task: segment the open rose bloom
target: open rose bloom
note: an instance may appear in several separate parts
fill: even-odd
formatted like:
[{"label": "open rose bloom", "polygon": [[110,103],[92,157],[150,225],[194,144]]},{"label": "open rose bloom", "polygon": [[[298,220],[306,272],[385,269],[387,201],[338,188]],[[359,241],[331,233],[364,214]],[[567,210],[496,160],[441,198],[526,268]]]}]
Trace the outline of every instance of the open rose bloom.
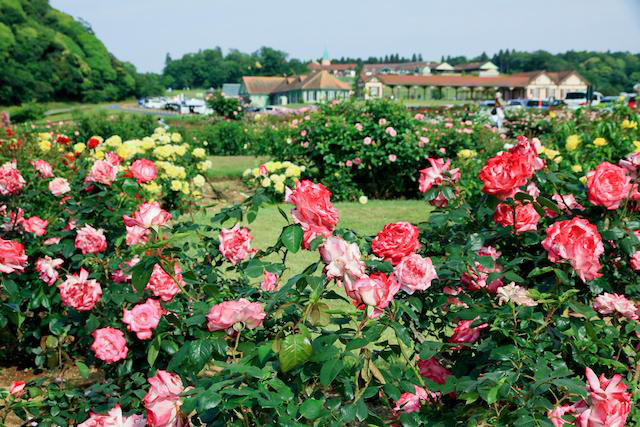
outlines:
[{"label": "open rose bloom", "polygon": [[17,163],[15,159],[0,166],[0,196],[13,196],[19,193],[22,189],[26,182],[17,168]]},{"label": "open rose bloom", "polygon": [[588,198],[591,203],[597,206],[602,206],[610,210],[617,209],[625,199],[629,198],[632,189],[631,178],[628,174],[626,169],[607,162],[604,162],[597,166],[596,171],[590,171],[587,175]]},{"label": "open rose bloom", "polygon": [[321,184],[316,184],[307,180],[297,182],[294,190],[287,190],[285,201],[295,205],[291,212],[294,222],[302,227],[304,234],[303,247],[308,249],[312,240],[319,236],[330,237],[338,222],[338,212],[330,201],[331,193]]},{"label": "open rose bloom", "polygon": [[0,238],[0,272],[7,274],[24,271],[24,269],[27,263],[27,257],[25,253],[24,246],[20,243]]},{"label": "open rose bloom", "polygon": [[227,301],[214,305],[207,316],[207,326],[210,331],[226,330],[229,335],[235,335],[237,331],[233,328],[235,324],[242,324],[245,329],[254,329],[261,326],[266,314],[261,304],[257,303],[252,303],[242,298],[236,301]]},{"label": "open rose bloom", "polygon": [[418,240],[419,234],[418,228],[407,222],[399,222],[385,225],[372,241],[372,250],[375,255],[390,263],[395,266],[399,264],[403,258],[416,252],[422,246]]},{"label": "open rose bloom", "polygon": [[78,311],[91,311],[102,295],[102,289],[99,283],[93,279],[88,279],[89,272],[81,268],[80,274],[76,274],[68,275],[65,281],[58,286],[63,303],[66,306],[71,307]]},{"label": "open rose bloom", "polygon": [[347,295],[351,297],[355,306],[363,310],[368,307],[367,314],[372,318],[377,318],[383,315],[384,311],[389,305],[400,288],[400,284],[396,280],[393,274],[388,276],[382,273],[376,273],[364,278],[360,278],[352,284],[345,282],[345,290]]},{"label": "open rose bloom", "polygon": [[179,376],[159,369],[154,376],[148,379],[151,386],[143,401],[144,406],[147,412],[147,425],[153,427],[185,427],[189,425],[185,415],[180,413],[180,407],[182,404],[182,399],[180,395],[185,389]]},{"label": "open rose bloom", "polygon": [[128,350],[123,332],[117,329],[108,327],[99,329],[93,332],[94,341],[91,348],[97,358],[103,361],[107,364],[110,364],[126,358]]},{"label": "open rose bloom", "polygon": [[220,231],[219,242],[220,240],[219,250],[228,261],[235,265],[252,257],[258,251],[251,248],[251,242],[253,238],[247,228],[241,228],[239,222],[231,229],[223,229]]},{"label": "open rose bloom", "polygon": [[117,405],[109,411],[107,415],[103,415],[92,413],[90,413],[90,418],[82,423],[78,424],[78,427],[144,427],[147,423],[145,417],[141,415],[124,416],[120,406]]},{"label": "open rose bloom", "polygon": [[110,152],[105,155],[105,159],[95,161],[89,173],[85,179],[85,183],[98,183],[111,186],[117,178],[120,171],[120,158],[114,153]]},{"label": "open rose bloom", "polygon": [[126,324],[129,331],[135,332],[138,338],[142,340],[146,340],[151,339],[153,330],[157,327],[164,312],[159,302],[156,300],[150,298],[143,304],[138,304],[130,310],[124,309],[122,322]]},{"label": "open rose bloom", "polygon": [[140,183],[147,183],[151,182],[155,180],[157,176],[157,172],[155,164],[151,161],[146,159],[140,159],[133,162],[131,166],[130,170],[134,178]]},{"label": "open rose bloom", "polygon": [[172,217],[170,213],[161,208],[160,203],[145,203],[140,205],[131,217],[124,215],[123,220],[126,227],[138,227],[144,229],[156,227],[167,226]]},{"label": "open rose bloom", "polygon": [[340,280],[350,284],[361,278],[365,277],[365,267],[359,247],[356,243],[348,243],[342,239],[331,235],[319,248],[321,257],[325,264],[325,273],[328,279]]}]

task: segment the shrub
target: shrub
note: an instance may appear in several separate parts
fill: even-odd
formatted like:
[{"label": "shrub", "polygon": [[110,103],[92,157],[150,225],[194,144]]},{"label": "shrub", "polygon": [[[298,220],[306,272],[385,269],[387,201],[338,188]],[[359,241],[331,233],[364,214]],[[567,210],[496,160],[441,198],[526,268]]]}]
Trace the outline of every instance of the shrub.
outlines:
[{"label": "shrub", "polygon": [[21,123],[29,121],[35,121],[43,119],[45,116],[46,109],[43,105],[36,103],[26,103],[11,111],[10,116],[10,120],[15,123]]},{"label": "shrub", "polygon": [[93,136],[103,136],[107,138],[114,135],[118,135],[124,140],[139,139],[152,134],[158,125],[157,120],[154,116],[145,114],[134,114],[109,112],[104,110],[98,110],[91,112],[84,112],[80,110],[74,113],[72,127],[79,133],[77,139],[86,141]]},{"label": "shrub", "polygon": [[226,98],[219,92],[214,92],[207,101],[207,104],[213,109],[215,113],[226,119],[233,120],[241,120],[244,114],[244,111],[241,103],[238,99]]}]

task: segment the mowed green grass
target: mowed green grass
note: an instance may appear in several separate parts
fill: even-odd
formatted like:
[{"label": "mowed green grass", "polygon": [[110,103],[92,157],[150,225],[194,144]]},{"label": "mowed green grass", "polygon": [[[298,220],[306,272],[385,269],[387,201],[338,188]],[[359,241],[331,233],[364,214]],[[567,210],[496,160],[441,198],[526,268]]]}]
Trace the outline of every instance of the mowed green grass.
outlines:
[{"label": "mowed green grass", "polygon": [[243,156],[211,156],[208,158],[212,163],[212,167],[205,174],[210,178],[241,178],[244,171],[248,168],[254,168],[269,160],[267,157]]}]

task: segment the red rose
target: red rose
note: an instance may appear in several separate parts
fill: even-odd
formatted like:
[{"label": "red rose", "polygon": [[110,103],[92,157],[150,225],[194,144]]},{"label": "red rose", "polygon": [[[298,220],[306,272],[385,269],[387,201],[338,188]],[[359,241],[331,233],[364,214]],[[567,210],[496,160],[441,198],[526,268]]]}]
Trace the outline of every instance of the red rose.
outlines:
[{"label": "red rose", "polygon": [[419,234],[418,228],[407,222],[399,222],[397,223],[387,224],[377,235],[372,242],[372,249],[374,254],[395,266],[399,264],[404,257],[416,252],[421,246],[418,240]]},{"label": "red rose", "polygon": [[[535,231],[537,228],[537,224],[541,218],[531,203],[523,204],[516,202],[515,212],[516,222],[516,234],[520,234],[529,231]],[[503,227],[513,227],[514,215],[514,210],[512,206],[502,203],[497,206],[494,216],[494,220]]]},{"label": "red rose", "polygon": [[626,169],[607,162],[598,165],[595,171],[590,171],[587,175],[588,201],[597,206],[602,206],[610,210],[616,210],[620,205],[620,203],[629,197],[632,187],[631,182],[631,178],[627,173]]},{"label": "red rose", "polygon": [[518,189],[526,184],[528,179],[532,177],[534,172],[530,162],[527,157],[516,153],[507,152],[499,155],[489,160],[480,172],[479,177],[484,185],[482,192],[496,197],[501,200],[505,200],[514,196]]},{"label": "red rose", "polygon": [[329,237],[338,222],[338,212],[332,204],[330,200],[331,194],[322,184],[316,184],[307,180],[297,182],[293,191],[287,193],[284,201],[295,204],[295,208],[291,211],[294,222],[300,225],[304,232],[304,240],[303,244],[304,248],[308,249],[312,240],[319,236]]}]

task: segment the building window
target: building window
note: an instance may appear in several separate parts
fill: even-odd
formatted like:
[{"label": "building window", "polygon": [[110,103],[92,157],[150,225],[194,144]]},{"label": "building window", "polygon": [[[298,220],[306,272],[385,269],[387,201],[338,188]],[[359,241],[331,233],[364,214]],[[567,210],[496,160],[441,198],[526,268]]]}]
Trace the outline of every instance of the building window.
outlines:
[{"label": "building window", "polygon": [[315,91],[310,91],[306,92],[308,93],[308,100],[311,101],[315,101]]}]

